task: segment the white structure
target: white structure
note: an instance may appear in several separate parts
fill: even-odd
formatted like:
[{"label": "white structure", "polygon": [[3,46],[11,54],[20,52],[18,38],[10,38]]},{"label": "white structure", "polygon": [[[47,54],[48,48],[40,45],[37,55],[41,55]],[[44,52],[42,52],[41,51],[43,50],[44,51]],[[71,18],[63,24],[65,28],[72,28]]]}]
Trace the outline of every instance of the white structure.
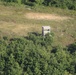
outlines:
[{"label": "white structure", "polygon": [[42,26],[42,36],[44,36],[49,33],[50,33],[51,28],[49,27],[51,26]]}]

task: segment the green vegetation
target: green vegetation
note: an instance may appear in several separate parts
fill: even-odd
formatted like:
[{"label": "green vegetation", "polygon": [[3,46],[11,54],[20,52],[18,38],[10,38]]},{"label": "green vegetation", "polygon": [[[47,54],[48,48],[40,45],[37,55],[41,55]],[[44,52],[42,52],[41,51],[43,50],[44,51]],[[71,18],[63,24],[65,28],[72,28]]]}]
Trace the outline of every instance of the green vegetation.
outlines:
[{"label": "green vegetation", "polygon": [[4,37],[1,39],[0,40],[0,75],[75,75],[76,73],[76,43],[72,44],[65,48],[64,48],[60,46],[52,46],[53,38],[55,36],[49,36],[47,35],[44,39],[40,34],[36,33],[30,33],[28,37],[16,38],[10,38],[10,39],[6,37]]},{"label": "green vegetation", "polygon": [[[74,0],[52,0],[0,0],[0,75],[76,75],[76,10],[76,1]],[[41,35],[41,27],[44,25],[48,25],[52,28],[52,32],[51,35],[52,36],[46,35],[44,39]],[[61,7],[59,8],[54,8],[56,7]],[[64,9],[59,9],[61,8],[66,8]],[[72,9],[73,10],[68,10],[68,9]],[[50,7],[45,7],[48,6]],[[30,33],[31,32],[33,33]],[[36,32],[38,33],[35,33]]]},{"label": "green vegetation", "polygon": [[8,2],[12,3],[12,2],[20,4],[18,5],[25,4],[32,6],[33,6],[36,5],[34,6],[38,5],[42,5],[55,7],[66,8],[74,10],[76,10],[76,0],[68,0],[70,1],[66,0],[0,0],[3,2],[10,3]]}]

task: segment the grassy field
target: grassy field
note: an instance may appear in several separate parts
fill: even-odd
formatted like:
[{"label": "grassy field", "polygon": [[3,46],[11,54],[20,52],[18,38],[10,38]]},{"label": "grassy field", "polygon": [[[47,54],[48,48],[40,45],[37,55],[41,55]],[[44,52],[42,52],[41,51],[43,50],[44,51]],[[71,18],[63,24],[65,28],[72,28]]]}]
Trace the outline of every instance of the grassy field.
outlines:
[{"label": "grassy field", "polygon": [[26,35],[30,32],[36,32],[41,33],[42,29],[42,25],[43,26],[49,25],[51,28],[51,30],[54,34],[54,44],[57,45],[59,44],[66,45],[70,44],[76,41],[76,11],[65,9],[53,8],[40,6],[38,7],[33,7],[23,6],[19,7],[7,6],[0,5],[0,38],[2,38],[4,36],[8,36],[9,38],[11,37],[15,37],[28,36]]}]

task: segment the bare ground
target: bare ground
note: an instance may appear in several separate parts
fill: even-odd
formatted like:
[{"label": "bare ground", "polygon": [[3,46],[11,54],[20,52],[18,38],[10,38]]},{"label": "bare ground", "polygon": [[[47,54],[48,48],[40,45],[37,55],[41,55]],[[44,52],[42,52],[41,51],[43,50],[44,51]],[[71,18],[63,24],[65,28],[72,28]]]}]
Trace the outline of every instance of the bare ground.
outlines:
[{"label": "bare ground", "polygon": [[33,13],[26,13],[25,16],[27,19],[31,19],[40,20],[63,20],[70,19],[70,17],[64,16],[65,17],[54,14],[50,14],[42,13],[35,13],[31,12]]}]

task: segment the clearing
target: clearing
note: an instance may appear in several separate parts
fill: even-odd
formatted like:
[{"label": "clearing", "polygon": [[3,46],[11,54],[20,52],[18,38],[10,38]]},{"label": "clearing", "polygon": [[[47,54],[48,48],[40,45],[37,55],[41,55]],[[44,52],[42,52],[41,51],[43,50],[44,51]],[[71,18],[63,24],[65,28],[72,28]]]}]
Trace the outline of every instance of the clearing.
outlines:
[{"label": "clearing", "polygon": [[67,45],[76,41],[76,11],[73,11],[55,8],[44,7],[44,9],[42,8],[39,9],[39,7],[35,9],[32,9],[30,10],[24,7],[18,7],[6,6],[0,5],[0,38],[4,36],[12,37],[16,37],[25,36],[30,32],[36,32],[41,33],[42,29],[42,25],[43,26],[49,25],[52,29],[53,34],[54,32],[54,41],[56,45],[60,44],[65,45]]}]

